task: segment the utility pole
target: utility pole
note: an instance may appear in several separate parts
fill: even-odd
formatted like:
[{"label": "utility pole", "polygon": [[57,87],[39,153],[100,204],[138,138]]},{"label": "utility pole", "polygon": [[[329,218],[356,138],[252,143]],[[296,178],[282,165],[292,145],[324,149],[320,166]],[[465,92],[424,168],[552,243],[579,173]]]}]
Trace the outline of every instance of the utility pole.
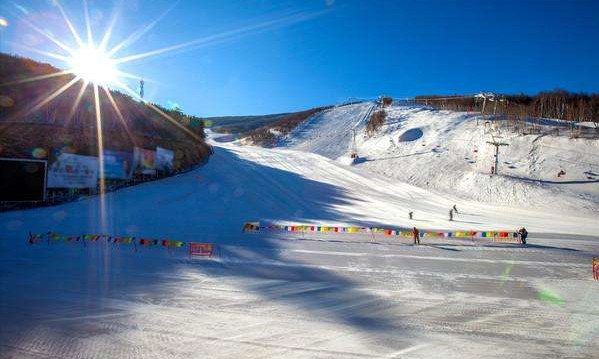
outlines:
[{"label": "utility pole", "polygon": [[483,95],[483,99],[482,112],[483,116],[485,113],[485,109],[486,105],[487,97],[486,95]]},{"label": "utility pole", "polygon": [[497,99],[495,99],[494,102],[493,116],[495,117],[496,116],[497,104]]},{"label": "utility pole", "polygon": [[492,175],[497,174],[498,174],[498,167],[499,163],[498,159],[499,153],[499,147],[502,146],[509,146],[509,144],[505,143],[501,143],[494,140],[492,141],[487,141],[488,144],[495,146],[494,161],[494,165],[493,169],[491,173]]}]

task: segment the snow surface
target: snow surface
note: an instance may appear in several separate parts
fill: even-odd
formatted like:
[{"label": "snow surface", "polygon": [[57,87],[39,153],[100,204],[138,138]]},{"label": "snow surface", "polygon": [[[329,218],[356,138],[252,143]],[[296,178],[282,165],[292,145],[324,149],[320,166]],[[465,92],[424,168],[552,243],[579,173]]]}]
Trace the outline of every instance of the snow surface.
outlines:
[{"label": "snow surface", "polygon": [[[531,135],[520,135],[514,131],[492,122],[487,123],[477,114],[433,110],[419,106],[394,105],[387,109],[387,123],[379,133],[371,137],[364,135],[365,121],[359,122],[357,140],[358,154],[365,159],[358,161],[359,167],[436,192],[448,193],[480,202],[508,205],[546,207],[554,210],[566,208],[596,215],[599,210],[599,140],[585,139],[573,139],[563,136]],[[363,112],[371,108],[372,103],[363,103],[333,109],[313,118],[290,134],[290,139],[283,142],[283,147],[316,153],[345,163],[351,143],[351,128],[359,121]],[[486,143],[495,140],[510,145],[500,149],[500,176],[489,176],[490,169],[494,164],[494,147]],[[402,141],[400,137],[407,132],[421,130],[424,135],[411,141]],[[566,171],[566,176],[557,177],[557,173],[562,169]]]},{"label": "snow surface", "polygon": [[[599,232],[593,198],[579,200],[587,207],[575,208],[573,194],[541,188],[542,194],[569,204],[554,206],[525,206],[477,200],[475,195],[445,194],[440,190],[418,186],[419,173],[409,184],[369,165],[375,161],[349,166],[335,160],[347,154],[350,136],[331,141],[323,127],[351,130],[370,105],[343,106],[313,119],[288,140],[288,146],[318,153],[235,145],[222,138],[212,142],[216,149],[208,164],[192,172],[60,206],[0,214],[0,358],[8,358],[402,358],[435,358],[548,357],[593,358],[599,350],[599,285],[591,277],[591,257],[599,253]],[[426,240],[424,246],[411,246],[408,240],[364,235],[241,233],[242,223],[249,220],[303,223],[370,225],[448,229],[515,229],[524,224],[532,234],[528,246],[450,239]],[[57,231],[63,234],[104,233],[220,244],[220,256],[213,260],[189,259],[184,249],[142,248],[102,243],[26,244],[27,232]],[[432,127],[424,118],[409,125],[423,129],[421,141],[430,144]],[[371,145],[374,152],[390,139],[382,137],[360,142],[361,151]],[[460,211],[454,222],[447,221],[447,210],[455,203]],[[428,110],[395,108],[410,118]],[[421,172],[432,171],[427,165],[442,166],[434,160],[421,163]],[[322,134],[309,143],[310,130]],[[453,117],[468,126],[465,114]],[[329,124],[347,116],[347,123]],[[414,220],[407,219],[410,209],[416,214]]]}]

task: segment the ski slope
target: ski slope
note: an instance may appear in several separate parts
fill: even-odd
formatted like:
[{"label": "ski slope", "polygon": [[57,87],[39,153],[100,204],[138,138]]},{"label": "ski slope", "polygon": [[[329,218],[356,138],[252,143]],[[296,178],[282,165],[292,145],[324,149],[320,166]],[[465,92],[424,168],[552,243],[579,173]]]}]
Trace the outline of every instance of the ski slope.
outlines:
[{"label": "ski slope", "polygon": [[[59,206],[0,214],[0,358],[265,358],[420,358],[551,357],[592,358],[599,349],[599,286],[591,278],[591,257],[599,253],[598,225],[594,213],[570,208],[526,207],[494,204],[428,190],[358,166],[348,166],[319,154],[282,148],[269,149],[212,141],[216,151],[207,164],[196,171]],[[309,223],[394,226],[445,229],[515,229],[525,224],[531,233],[529,247],[467,240],[429,240],[417,248],[408,241],[377,236],[320,234],[295,236],[278,233],[241,233],[241,225],[249,219],[285,223]],[[71,243],[26,245],[27,232],[55,231],[64,234],[98,233],[219,243],[222,255],[214,260],[189,259],[184,249],[140,248],[102,243],[92,244]],[[455,203],[461,211],[454,222],[447,221],[447,209]],[[316,146],[332,155],[336,149],[324,141]],[[414,210],[415,220],[408,220],[407,212]],[[357,107],[355,114],[369,109]]]},{"label": "ski slope", "polygon": [[[358,154],[363,158],[357,167],[432,191],[447,193],[479,202],[505,205],[557,209],[567,208],[597,215],[599,208],[599,141],[588,139],[572,139],[562,136],[520,135],[491,122],[486,123],[480,115],[433,110],[418,106],[395,105],[386,109],[388,115],[386,124],[380,132],[371,137],[365,136],[364,129],[366,124],[361,115],[371,107],[373,103],[362,103],[333,109],[315,117],[291,133],[282,143],[283,148],[312,152],[347,164],[351,142],[351,128],[357,124],[357,135]],[[490,169],[494,164],[494,148],[486,142],[495,140],[509,144],[500,150],[500,176],[489,176]],[[557,174],[562,168],[566,172],[565,176],[557,178]]]}]

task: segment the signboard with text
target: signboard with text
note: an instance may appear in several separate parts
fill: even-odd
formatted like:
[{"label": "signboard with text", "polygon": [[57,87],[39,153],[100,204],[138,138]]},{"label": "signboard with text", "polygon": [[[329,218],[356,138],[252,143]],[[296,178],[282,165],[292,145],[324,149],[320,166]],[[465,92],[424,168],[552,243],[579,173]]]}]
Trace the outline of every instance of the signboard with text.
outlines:
[{"label": "signboard with text", "polygon": [[49,167],[47,185],[48,188],[97,188],[97,183],[99,166],[97,157],[77,155],[76,154],[62,153],[58,157]]}]

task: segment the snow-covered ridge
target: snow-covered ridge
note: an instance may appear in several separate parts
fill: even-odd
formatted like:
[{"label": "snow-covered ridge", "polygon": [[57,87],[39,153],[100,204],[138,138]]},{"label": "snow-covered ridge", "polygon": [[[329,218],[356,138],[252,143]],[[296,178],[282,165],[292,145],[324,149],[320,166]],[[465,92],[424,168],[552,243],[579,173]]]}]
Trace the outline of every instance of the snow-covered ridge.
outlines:
[{"label": "snow-covered ridge", "polygon": [[[332,109],[314,117],[293,131],[282,143],[283,147],[319,154],[346,164],[352,141],[352,128],[356,125],[358,153],[362,159],[355,166],[430,190],[488,203],[524,206],[569,208],[596,212],[599,208],[599,141],[591,139],[573,139],[563,136],[533,135],[521,135],[512,130],[488,121],[478,114],[461,113],[434,110],[419,106],[394,105],[386,109],[388,114],[386,124],[378,134],[368,138],[365,133],[365,122],[359,122],[364,113],[371,108],[372,103],[361,103]],[[486,142],[496,141],[509,144],[500,148],[499,167],[500,176],[490,176],[491,168],[494,164],[494,147]],[[567,174],[557,177],[558,173],[563,170]]]}]

